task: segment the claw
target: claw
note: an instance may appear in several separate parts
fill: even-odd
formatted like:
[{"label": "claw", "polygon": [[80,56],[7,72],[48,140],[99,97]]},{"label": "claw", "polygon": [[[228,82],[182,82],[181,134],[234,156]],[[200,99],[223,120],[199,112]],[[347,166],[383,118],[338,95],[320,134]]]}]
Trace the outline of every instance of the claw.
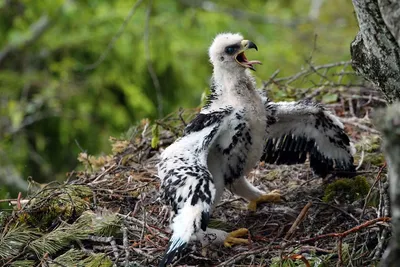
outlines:
[{"label": "claw", "polygon": [[263,195],[256,199],[251,201],[250,202],[248,205],[248,209],[252,211],[256,211],[257,205],[258,204],[268,202],[278,202],[281,200],[281,196],[280,191],[276,189],[264,195]]},{"label": "claw", "polygon": [[241,228],[239,229],[238,229],[229,233],[224,242],[224,246],[227,247],[231,247],[236,244],[249,244],[249,240],[247,239],[241,238],[237,238],[239,237],[248,235],[249,230],[245,228]]}]

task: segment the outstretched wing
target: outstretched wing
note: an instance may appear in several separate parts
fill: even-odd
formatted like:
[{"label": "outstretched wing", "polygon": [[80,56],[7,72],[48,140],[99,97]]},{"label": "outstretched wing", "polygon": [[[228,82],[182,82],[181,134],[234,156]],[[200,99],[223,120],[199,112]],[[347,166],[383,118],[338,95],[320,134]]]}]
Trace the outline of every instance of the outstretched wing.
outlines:
[{"label": "outstretched wing", "polygon": [[207,167],[207,161],[208,153],[220,131],[220,127],[227,115],[231,113],[230,109],[223,110],[209,113],[201,113],[185,128],[184,135],[164,151],[161,156],[161,160],[158,166],[158,171],[161,182],[161,188],[163,197],[167,204],[171,205],[174,213],[172,227],[173,233],[166,252],[159,266],[165,266],[173,261],[175,255],[180,253],[189,241],[191,236],[200,229],[206,230],[208,223],[211,206],[214,200],[216,190],[213,181],[212,176]]},{"label": "outstretched wing", "polygon": [[347,172],[350,176],[355,170],[353,163],[353,159],[354,149],[351,144],[349,138],[344,131],[343,125],[338,118],[326,110],[320,105],[310,101],[288,102],[280,102],[276,103],[265,101],[268,116],[267,120],[268,122],[267,131],[268,135],[261,160],[273,164],[291,164],[304,163],[309,154],[310,166],[317,175],[324,176],[333,171],[339,172],[344,176]]}]

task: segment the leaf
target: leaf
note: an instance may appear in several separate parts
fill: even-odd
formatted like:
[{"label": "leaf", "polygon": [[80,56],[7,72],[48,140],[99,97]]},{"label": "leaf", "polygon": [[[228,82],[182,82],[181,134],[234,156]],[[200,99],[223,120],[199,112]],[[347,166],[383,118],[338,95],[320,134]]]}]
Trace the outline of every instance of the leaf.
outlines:
[{"label": "leaf", "polygon": [[152,131],[152,135],[151,146],[152,148],[156,148],[158,147],[159,139],[159,129],[157,124],[156,124],[154,125],[153,126]]},{"label": "leaf", "polygon": [[332,103],[334,103],[338,101],[338,94],[334,93],[335,94],[324,94],[322,98],[322,102],[327,104]]}]

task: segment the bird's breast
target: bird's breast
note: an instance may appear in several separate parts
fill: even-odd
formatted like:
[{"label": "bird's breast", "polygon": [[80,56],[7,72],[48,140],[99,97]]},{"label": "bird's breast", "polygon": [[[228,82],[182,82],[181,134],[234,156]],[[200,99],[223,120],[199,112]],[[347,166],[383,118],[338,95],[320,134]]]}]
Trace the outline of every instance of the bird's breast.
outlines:
[{"label": "bird's breast", "polygon": [[266,117],[264,109],[259,105],[250,105],[235,110],[225,122],[224,129],[216,142],[215,148],[211,152],[209,158],[209,164],[211,172],[216,177],[223,176],[225,183],[230,183],[235,179],[247,174],[255,165],[260,159],[263,149],[263,143],[265,139]]}]

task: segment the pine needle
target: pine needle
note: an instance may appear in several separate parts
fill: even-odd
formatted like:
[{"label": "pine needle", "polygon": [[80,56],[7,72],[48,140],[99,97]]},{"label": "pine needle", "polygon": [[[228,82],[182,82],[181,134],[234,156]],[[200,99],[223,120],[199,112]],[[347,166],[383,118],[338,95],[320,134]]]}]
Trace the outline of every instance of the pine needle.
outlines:
[{"label": "pine needle", "polygon": [[20,225],[16,224],[10,228],[0,236],[0,260],[4,260],[17,255],[21,252],[28,242],[35,239],[39,237],[40,234],[32,229],[25,225]]}]

